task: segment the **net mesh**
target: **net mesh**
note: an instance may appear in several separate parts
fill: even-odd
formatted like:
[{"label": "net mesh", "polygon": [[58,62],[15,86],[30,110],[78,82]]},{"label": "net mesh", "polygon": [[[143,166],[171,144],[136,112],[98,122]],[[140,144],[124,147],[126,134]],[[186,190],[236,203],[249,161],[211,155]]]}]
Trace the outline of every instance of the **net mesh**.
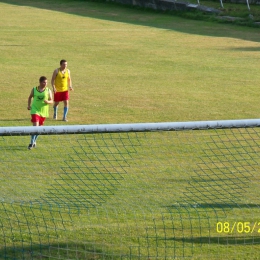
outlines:
[{"label": "net mesh", "polygon": [[223,259],[249,259],[258,259],[260,246],[259,190],[259,149],[260,128],[249,128],[184,131],[164,131],[61,135],[41,135],[37,141],[37,147],[30,151],[26,149],[30,136],[0,136],[0,186],[0,259]]}]

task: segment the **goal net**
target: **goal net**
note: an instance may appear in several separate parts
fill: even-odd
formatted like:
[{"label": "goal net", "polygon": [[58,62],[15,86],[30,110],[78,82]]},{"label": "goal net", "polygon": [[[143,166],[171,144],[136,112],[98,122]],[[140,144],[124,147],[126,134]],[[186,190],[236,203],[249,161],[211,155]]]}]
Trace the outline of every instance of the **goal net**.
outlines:
[{"label": "goal net", "polygon": [[[0,127],[0,259],[93,259],[226,259],[258,259],[260,246],[260,170],[260,120],[226,120],[218,121],[99,125],[24,127]],[[31,150],[27,149],[32,134],[39,134],[36,147]]]}]

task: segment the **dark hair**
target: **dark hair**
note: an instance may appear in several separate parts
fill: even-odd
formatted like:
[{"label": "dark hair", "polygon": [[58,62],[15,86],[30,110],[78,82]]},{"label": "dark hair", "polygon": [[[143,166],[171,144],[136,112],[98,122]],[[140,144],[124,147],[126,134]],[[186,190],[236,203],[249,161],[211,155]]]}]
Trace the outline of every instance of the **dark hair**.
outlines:
[{"label": "dark hair", "polygon": [[47,77],[43,76],[42,75],[39,79],[39,82],[43,82],[43,81],[47,80]]},{"label": "dark hair", "polygon": [[62,65],[62,63],[67,62],[67,61],[63,59],[60,61],[60,65]]}]

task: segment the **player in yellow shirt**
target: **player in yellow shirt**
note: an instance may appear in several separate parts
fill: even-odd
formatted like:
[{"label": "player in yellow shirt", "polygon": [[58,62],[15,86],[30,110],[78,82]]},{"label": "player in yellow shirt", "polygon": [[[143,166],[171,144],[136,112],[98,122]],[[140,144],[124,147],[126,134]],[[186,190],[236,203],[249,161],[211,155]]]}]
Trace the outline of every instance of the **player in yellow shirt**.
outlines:
[{"label": "player in yellow shirt", "polygon": [[63,102],[64,104],[63,121],[64,121],[68,122],[67,117],[69,106],[69,94],[68,89],[73,90],[71,78],[70,71],[67,67],[67,61],[65,60],[61,60],[60,63],[60,68],[55,69],[53,73],[51,83],[53,88],[54,96],[54,113],[53,118],[57,120],[57,115],[59,102]]}]

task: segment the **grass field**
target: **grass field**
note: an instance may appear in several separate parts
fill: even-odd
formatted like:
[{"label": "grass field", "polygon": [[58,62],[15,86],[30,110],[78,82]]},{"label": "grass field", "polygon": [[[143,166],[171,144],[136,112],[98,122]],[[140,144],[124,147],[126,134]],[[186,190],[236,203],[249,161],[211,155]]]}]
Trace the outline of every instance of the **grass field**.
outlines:
[{"label": "grass field", "polygon": [[[217,131],[165,133],[156,133],[53,136],[40,136],[36,150],[27,151],[29,136],[0,138],[0,178],[1,182],[0,201],[0,259],[214,259],[259,259],[259,160],[259,129],[244,131]],[[258,87],[260,66],[257,61],[260,56],[259,29],[207,22],[187,20],[169,15],[133,9],[102,3],[63,0],[51,1],[0,1],[0,49],[1,93],[0,126],[31,126],[27,103],[27,99],[32,87],[36,85],[40,76],[46,75],[50,81],[53,70],[59,66],[59,60],[66,58],[71,71],[74,89],[71,96],[68,124],[92,124],[211,120],[259,118],[258,101],[260,97]],[[217,222],[220,226],[227,221],[232,228],[235,222],[243,223],[236,231],[247,228],[244,223],[249,222],[251,230],[256,223],[254,232],[217,232]],[[63,125],[63,121],[50,119],[46,119],[46,125]],[[58,111],[61,120],[62,105]]]},{"label": "grass field", "polygon": [[[69,1],[55,2],[51,4],[47,2],[23,1],[23,6],[12,0],[9,5],[1,1],[1,36],[2,105],[1,110],[3,125],[28,125],[27,98],[32,87],[38,83],[39,76],[45,75],[50,79],[54,69],[58,67],[60,58],[66,58],[71,69],[75,91],[71,96],[70,124],[176,121],[248,118],[258,118],[258,105],[259,94],[257,86],[259,81],[259,66],[257,62],[260,48],[258,30],[228,25],[220,25],[207,22],[191,21],[160,14],[153,14],[104,4]],[[47,124],[60,124],[49,120]]]}]

